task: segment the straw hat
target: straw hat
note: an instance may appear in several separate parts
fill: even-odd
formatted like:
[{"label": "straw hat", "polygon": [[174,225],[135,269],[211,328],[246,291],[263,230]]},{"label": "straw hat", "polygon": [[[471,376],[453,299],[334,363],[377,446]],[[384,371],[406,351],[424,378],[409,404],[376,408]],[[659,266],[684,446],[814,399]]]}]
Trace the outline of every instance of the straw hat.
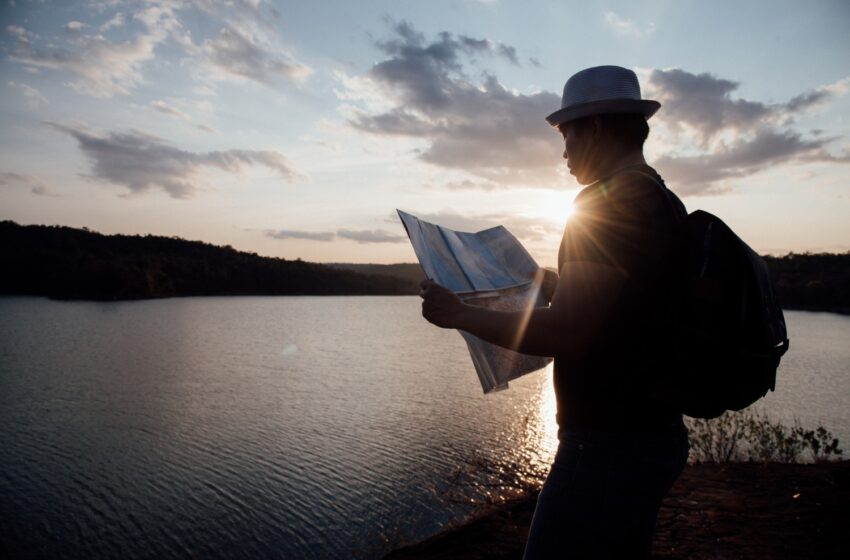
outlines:
[{"label": "straw hat", "polygon": [[547,116],[546,120],[555,127],[572,120],[593,115],[619,113],[631,113],[644,115],[648,119],[661,107],[658,101],[641,99],[640,87],[636,74],[631,70],[616,66],[599,66],[583,70],[571,76],[565,84],[560,109]]}]

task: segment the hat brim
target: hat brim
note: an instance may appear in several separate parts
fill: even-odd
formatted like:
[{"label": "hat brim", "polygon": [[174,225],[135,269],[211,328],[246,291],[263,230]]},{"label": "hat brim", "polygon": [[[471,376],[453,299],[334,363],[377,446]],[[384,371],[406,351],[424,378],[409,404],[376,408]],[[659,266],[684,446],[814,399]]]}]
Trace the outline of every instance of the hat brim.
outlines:
[{"label": "hat brim", "polygon": [[640,114],[649,119],[661,106],[659,102],[651,100],[615,99],[595,101],[564,108],[554,112],[546,117],[547,122],[553,127],[557,127],[569,121],[584,117],[605,114]]}]

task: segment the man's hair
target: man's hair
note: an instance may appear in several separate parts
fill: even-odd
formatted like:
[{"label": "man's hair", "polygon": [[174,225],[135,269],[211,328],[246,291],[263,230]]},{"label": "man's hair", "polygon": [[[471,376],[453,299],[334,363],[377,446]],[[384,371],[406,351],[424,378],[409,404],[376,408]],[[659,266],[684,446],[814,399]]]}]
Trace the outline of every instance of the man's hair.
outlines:
[{"label": "man's hair", "polygon": [[646,118],[639,114],[605,114],[580,118],[568,123],[578,129],[585,129],[592,123],[594,118],[599,118],[602,128],[624,148],[631,149],[642,149],[643,145],[649,134],[649,129]]}]

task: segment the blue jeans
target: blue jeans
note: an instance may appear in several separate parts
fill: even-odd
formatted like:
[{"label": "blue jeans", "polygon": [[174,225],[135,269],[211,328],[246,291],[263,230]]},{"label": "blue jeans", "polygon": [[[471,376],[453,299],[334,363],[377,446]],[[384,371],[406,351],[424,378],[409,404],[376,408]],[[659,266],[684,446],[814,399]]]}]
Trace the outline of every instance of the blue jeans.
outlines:
[{"label": "blue jeans", "polygon": [[538,498],[525,551],[524,560],[592,558],[650,559],[655,522],[662,501],[686,464],[689,448],[686,427],[679,421],[664,432],[568,432],[560,434],[560,444],[550,472]]}]

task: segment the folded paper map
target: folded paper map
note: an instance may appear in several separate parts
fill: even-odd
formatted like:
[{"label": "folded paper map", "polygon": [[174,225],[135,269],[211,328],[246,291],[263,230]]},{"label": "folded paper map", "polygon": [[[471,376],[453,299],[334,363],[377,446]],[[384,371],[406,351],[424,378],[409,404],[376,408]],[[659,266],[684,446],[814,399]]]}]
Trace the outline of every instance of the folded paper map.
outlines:
[{"label": "folded paper map", "polygon": [[[398,210],[420,264],[427,277],[456,293],[467,303],[499,310],[518,311],[546,304],[533,278],[539,267],[521,244],[506,228],[499,226],[475,233],[459,232],[424,221],[408,213]],[[547,366],[552,359],[518,353],[486,342],[464,331],[459,331],[465,340],[484,392],[506,389],[509,381]]]}]

